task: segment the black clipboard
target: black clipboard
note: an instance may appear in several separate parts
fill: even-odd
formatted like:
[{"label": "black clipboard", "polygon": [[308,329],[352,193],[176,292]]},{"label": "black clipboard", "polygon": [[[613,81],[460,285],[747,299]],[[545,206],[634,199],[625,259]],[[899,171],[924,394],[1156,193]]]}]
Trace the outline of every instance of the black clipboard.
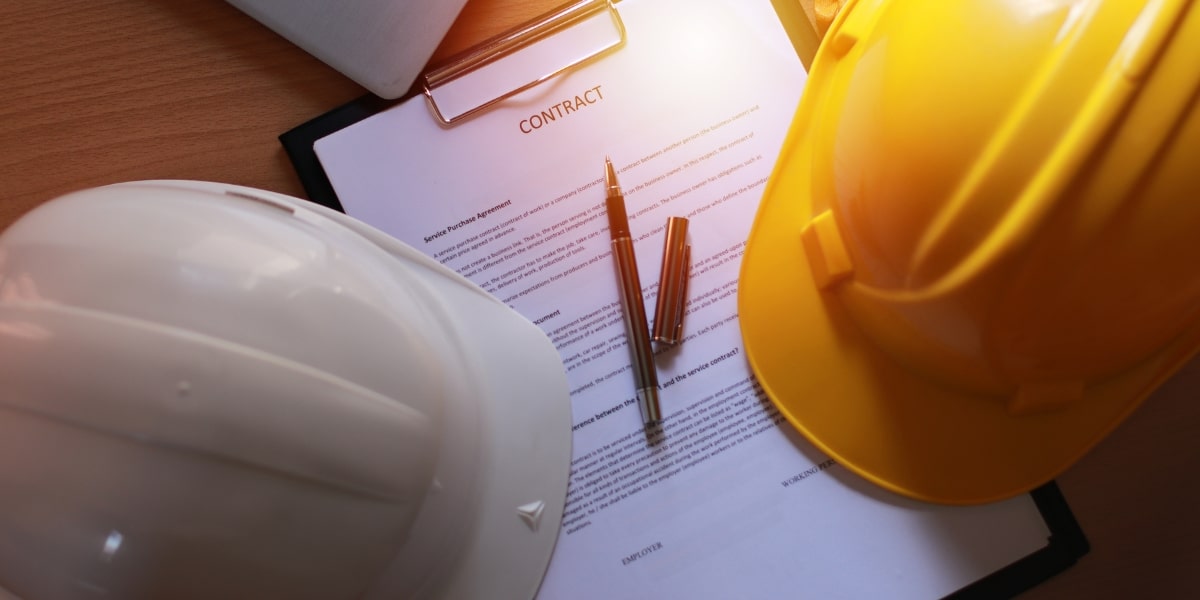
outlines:
[{"label": "black clipboard", "polygon": [[[314,150],[314,144],[320,139],[414,97],[425,95],[432,105],[433,118],[441,120],[443,126],[453,126],[459,117],[447,118],[437,110],[431,91],[441,77],[467,71],[522,44],[530,44],[568,28],[582,15],[601,10],[615,11],[615,0],[583,0],[564,5],[540,18],[490,40],[449,60],[446,65],[428,72],[401,98],[392,101],[366,95],[312,119],[280,135],[279,139],[294,167],[309,200],[339,211],[345,212]],[[1057,485],[1052,481],[1032,491],[1030,495],[1050,533],[1044,547],[947,596],[957,600],[1010,598],[1030,589],[1072,566],[1090,550],[1090,545]],[[771,0],[792,43],[806,67],[820,40],[796,0]],[[491,99],[460,117],[465,119],[506,97],[529,88],[565,70],[619,49],[620,43],[584,60],[571,63],[560,70],[515,88],[504,96]],[[619,17],[614,17],[622,36]]]}]

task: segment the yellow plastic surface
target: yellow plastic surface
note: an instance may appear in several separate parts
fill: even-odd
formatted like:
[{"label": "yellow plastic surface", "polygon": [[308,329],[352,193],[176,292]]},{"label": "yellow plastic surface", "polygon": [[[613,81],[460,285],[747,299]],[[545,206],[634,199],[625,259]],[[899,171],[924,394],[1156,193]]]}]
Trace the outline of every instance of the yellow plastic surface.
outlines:
[{"label": "yellow plastic surface", "polygon": [[1085,453],[1200,348],[1200,8],[1190,0],[978,0],[853,0],[839,13],[814,60],[807,88],[766,191],[743,260],[739,294],[740,321],[749,360],[766,391],[792,424],[839,462],[880,485],[918,499],[957,504],[989,502],[1025,492],[1055,477]]}]

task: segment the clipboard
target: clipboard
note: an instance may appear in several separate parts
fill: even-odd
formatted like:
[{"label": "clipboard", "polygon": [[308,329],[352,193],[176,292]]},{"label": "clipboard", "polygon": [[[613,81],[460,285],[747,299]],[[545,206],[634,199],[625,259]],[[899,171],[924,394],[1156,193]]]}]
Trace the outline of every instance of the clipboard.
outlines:
[{"label": "clipboard", "polygon": [[[527,24],[520,25],[462,52],[421,74],[407,93],[397,99],[389,100],[368,94],[306,122],[280,135],[279,139],[295,169],[309,200],[340,211],[344,210],[313,149],[317,140],[394,106],[420,96],[425,96],[430,106],[431,118],[445,126],[451,126],[480,113],[505,99],[545,82],[566,71],[599,59],[623,46],[626,34],[617,5],[620,0],[578,0],[561,6]],[[444,115],[434,96],[438,89],[485,66],[547,38],[567,31],[578,23],[602,13],[610,18],[619,37],[616,41],[541,73],[532,79],[509,86],[494,96],[481,99],[478,104],[459,114]],[[792,0],[771,0],[779,20],[807,70],[820,40],[798,1]]]},{"label": "clipboard", "polygon": [[[321,115],[282,134],[279,138],[293,165],[310,200],[342,212],[343,206],[314,149],[318,140],[364,120],[397,104],[423,97],[429,108],[429,117],[447,129],[488,112],[489,108],[512,96],[551,80],[562,73],[621,51],[627,36],[617,3],[612,0],[584,0],[562,6],[542,17],[489,40],[455,57],[424,74],[407,94],[398,100],[389,101],[368,95]],[[1031,588],[1068,568],[1089,551],[1088,541],[1056,484],[1051,482],[1029,493],[1049,533],[1045,546],[946,596],[952,598],[996,598],[1011,597]],[[543,69],[475,102],[462,103],[458,109],[448,110],[440,103],[439,92],[452,83],[551,38],[572,33],[582,22],[609,26],[614,36],[608,42],[591,44],[587,52],[573,53],[563,64]],[[799,3],[794,0],[772,0],[772,4],[791,43],[807,68],[807,60],[815,51],[818,39]]]}]

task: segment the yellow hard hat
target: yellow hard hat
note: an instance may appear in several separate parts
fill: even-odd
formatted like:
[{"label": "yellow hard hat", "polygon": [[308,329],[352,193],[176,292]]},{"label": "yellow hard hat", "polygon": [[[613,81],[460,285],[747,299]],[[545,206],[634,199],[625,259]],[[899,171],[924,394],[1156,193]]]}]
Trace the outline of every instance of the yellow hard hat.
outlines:
[{"label": "yellow hard hat", "polygon": [[1200,4],[1190,0],[891,0],[851,0],[833,23],[816,54],[805,91],[751,231],[740,277],[739,314],[748,358],[767,394],[795,427],[844,466],[893,491],[924,500],[957,504],[988,502],[1018,494],[1051,480],[1083,455],[1200,348]]}]

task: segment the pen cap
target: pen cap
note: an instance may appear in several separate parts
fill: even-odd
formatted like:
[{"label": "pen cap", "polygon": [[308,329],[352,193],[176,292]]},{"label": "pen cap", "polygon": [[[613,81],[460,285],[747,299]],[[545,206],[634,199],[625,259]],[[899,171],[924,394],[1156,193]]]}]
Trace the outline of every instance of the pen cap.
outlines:
[{"label": "pen cap", "polygon": [[687,242],[688,219],[681,217],[668,217],[660,275],[659,289],[654,318],[652,337],[653,341],[673,345],[682,340],[682,324],[685,308],[688,274],[690,262],[690,246]]}]

